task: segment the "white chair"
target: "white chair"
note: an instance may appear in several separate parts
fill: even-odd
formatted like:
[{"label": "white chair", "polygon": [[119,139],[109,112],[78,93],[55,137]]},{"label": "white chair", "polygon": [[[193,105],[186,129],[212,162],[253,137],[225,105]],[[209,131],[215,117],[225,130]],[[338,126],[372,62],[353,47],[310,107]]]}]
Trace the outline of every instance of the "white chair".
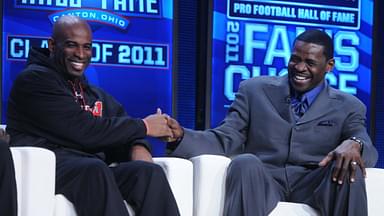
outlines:
[{"label": "white chair", "polygon": [[384,215],[383,195],[384,195],[384,169],[374,168],[368,168],[367,171],[366,186],[368,202],[368,212],[369,216],[380,216]]},{"label": "white chair", "polygon": [[[225,190],[224,186],[225,184],[226,170],[230,162],[229,158],[223,156],[213,155],[201,155],[190,159],[193,163],[194,169],[194,216],[221,216],[223,209]],[[366,182],[368,201],[368,211],[370,216],[376,216],[383,215],[384,210],[384,206],[382,203],[382,197],[384,193],[384,169],[372,168],[368,168]],[[305,204],[285,202],[279,202],[277,206],[270,214],[270,216],[318,216],[319,214],[311,207]]]},{"label": "white chair", "polygon": [[194,176],[194,183],[193,187],[194,191],[193,198],[194,196],[194,209],[193,216],[219,216],[223,215],[224,196],[225,190],[225,183],[226,169],[230,162],[230,159],[226,157],[215,155],[203,155],[189,159],[193,162]]},{"label": "white chair", "polygon": [[[74,206],[63,194],[55,194],[55,169],[56,163],[54,153],[46,149],[34,147],[11,147],[12,156],[14,162],[17,188],[18,206],[18,216],[77,216]],[[162,167],[166,175],[173,193],[175,197],[181,216],[192,216],[193,210],[193,171],[192,162],[186,159],[165,157],[154,158],[154,162]],[[134,210],[125,202],[130,215],[134,216]],[[0,128],[5,129],[6,125],[0,124]]]},{"label": "white chair", "polygon": [[54,209],[55,177],[55,155],[50,151],[45,149],[33,147],[10,147],[14,163],[16,179],[18,204],[18,216],[52,216]]},{"label": "white chair", "polygon": [[191,161],[185,159],[168,157],[157,157],[159,158],[154,158],[154,162],[162,167],[166,175],[172,191],[175,197],[181,216],[192,216],[193,210],[193,165]]},{"label": "white chair", "polygon": [[[77,216],[73,204],[69,201],[61,194],[55,195],[55,156],[53,152],[42,148],[32,147],[11,147],[12,156],[14,161],[17,188],[18,206],[18,216]],[[193,206],[193,171],[192,162],[185,159],[165,157],[161,158],[154,158],[154,162],[160,165],[164,170],[168,180],[182,216],[192,216]],[[126,204],[130,215],[134,215],[132,208]]]},{"label": "white chair", "polygon": [[[54,216],[77,216],[73,203],[68,200],[64,195],[60,194],[56,194],[54,200],[55,198],[55,205],[54,212]],[[124,201],[125,204],[130,216],[135,216],[135,213],[133,209]]]},{"label": "white chair", "polygon": [[[185,159],[166,157],[160,158],[154,158],[154,162],[162,167],[166,175],[180,211],[181,216],[192,216],[193,196],[193,169],[191,161]],[[65,198],[62,194],[55,195],[55,203],[54,216],[77,216],[76,212],[72,203]],[[126,203],[130,215],[134,216],[134,213],[131,207]]]}]

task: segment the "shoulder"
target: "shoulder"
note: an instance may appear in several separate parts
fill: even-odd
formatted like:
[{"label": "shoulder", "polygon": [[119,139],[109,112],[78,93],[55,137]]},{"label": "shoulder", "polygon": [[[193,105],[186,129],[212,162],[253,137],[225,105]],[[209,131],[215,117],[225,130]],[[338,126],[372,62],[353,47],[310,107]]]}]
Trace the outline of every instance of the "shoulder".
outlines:
[{"label": "shoulder", "polygon": [[262,76],[254,77],[243,81],[240,83],[240,87],[243,88],[256,88],[260,87],[261,88],[265,86],[274,85],[278,85],[276,86],[282,85],[286,85],[287,81],[287,80],[286,76],[268,76],[264,75]]},{"label": "shoulder", "polygon": [[346,108],[351,109],[349,108],[354,108],[365,109],[366,107],[364,103],[359,99],[355,96],[349,93],[344,92],[340,90],[336,89],[332,87],[329,87],[329,92],[330,96],[339,100],[343,103]]},{"label": "shoulder", "polygon": [[58,74],[54,72],[46,67],[32,64],[33,65],[28,65],[24,70],[19,73],[16,79],[16,82],[51,82],[59,78]]},{"label": "shoulder", "polygon": [[39,68],[27,66],[23,71],[19,73],[13,84],[11,92],[12,92],[12,95],[35,95],[35,96],[43,94],[45,95],[50,94],[50,95],[63,93],[68,85],[67,81],[60,75],[56,72],[48,69],[44,69],[44,67]]}]

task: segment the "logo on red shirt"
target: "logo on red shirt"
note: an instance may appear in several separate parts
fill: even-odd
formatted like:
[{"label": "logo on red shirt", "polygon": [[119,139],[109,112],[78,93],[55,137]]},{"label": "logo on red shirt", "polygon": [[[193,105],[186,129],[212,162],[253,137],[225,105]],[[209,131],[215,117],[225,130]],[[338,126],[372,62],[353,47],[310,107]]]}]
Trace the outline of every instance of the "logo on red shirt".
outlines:
[{"label": "logo on red shirt", "polygon": [[96,101],[94,104],[93,108],[92,109],[89,105],[83,106],[81,106],[82,109],[86,111],[91,112],[93,116],[98,117],[102,117],[103,108],[103,104],[102,101]]},{"label": "logo on red shirt", "polygon": [[94,116],[99,117],[103,117],[102,116],[103,105],[101,101],[96,101],[92,110],[93,117]]}]

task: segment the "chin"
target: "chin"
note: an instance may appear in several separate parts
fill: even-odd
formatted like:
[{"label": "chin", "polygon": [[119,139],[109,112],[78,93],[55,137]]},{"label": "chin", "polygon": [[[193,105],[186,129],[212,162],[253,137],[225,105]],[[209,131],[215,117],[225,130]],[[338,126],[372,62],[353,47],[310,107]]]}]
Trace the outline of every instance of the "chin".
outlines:
[{"label": "chin", "polygon": [[300,86],[300,85],[293,84],[292,86],[294,89],[296,91],[300,93],[306,92],[308,88],[309,87],[304,86]]},{"label": "chin", "polygon": [[72,71],[68,73],[70,74],[70,75],[74,77],[81,77],[83,75],[84,71],[79,72],[77,71]]}]

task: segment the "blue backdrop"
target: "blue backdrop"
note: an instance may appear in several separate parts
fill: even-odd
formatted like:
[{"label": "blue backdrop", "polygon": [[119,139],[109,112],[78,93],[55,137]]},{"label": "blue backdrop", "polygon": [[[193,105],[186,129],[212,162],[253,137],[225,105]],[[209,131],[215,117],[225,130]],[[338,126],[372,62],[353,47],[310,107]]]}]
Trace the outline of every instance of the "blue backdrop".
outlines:
[{"label": "blue backdrop", "polygon": [[212,62],[212,68],[211,123],[211,127],[216,126],[225,116],[228,106],[232,103],[240,81],[252,77],[262,75],[283,75],[287,73],[287,64],[289,60],[292,43],[295,37],[306,29],[311,28],[319,28],[325,30],[334,40],[336,66],[334,71],[327,76],[330,85],[357,96],[367,105],[370,112],[372,41],[373,9],[373,0],[358,0],[354,1],[336,0],[321,1],[303,0],[280,1],[268,0],[226,0],[225,4],[222,0],[214,0],[213,7]]}]

